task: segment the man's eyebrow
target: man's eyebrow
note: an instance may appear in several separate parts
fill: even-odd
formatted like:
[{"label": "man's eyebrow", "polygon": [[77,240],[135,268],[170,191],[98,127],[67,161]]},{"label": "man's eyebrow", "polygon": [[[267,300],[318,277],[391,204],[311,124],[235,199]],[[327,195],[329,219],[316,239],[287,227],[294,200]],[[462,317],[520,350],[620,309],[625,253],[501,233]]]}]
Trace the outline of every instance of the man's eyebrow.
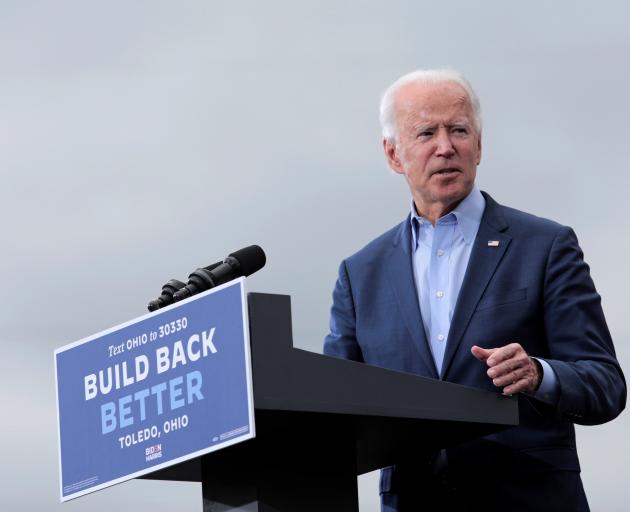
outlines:
[{"label": "man's eyebrow", "polygon": [[436,127],[437,123],[431,122],[420,122],[422,123],[418,123],[413,126],[414,130],[418,131],[420,130],[434,128]]},{"label": "man's eyebrow", "polygon": [[[460,118],[444,124],[447,128],[458,127],[468,127],[472,126],[472,122],[465,118]],[[434,129],[441,123],[433,122],[421,122],[413,125],[413,131],[419,131],[427,129]]]}]

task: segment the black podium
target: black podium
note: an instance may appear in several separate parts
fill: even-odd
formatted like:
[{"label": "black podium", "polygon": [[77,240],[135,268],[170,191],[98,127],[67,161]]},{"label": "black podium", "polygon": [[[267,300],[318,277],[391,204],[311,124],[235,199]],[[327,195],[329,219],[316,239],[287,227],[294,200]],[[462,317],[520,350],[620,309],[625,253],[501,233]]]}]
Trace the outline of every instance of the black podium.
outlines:
[{"label": "black podium", "polygon": [[256,438],[145,476],[150,479],[202,481],[203,512],[241,511],[275,512],[358,511],[357,476],[411,457],[423,458],[439,449],[519,424],[516,398],[304,351],[293,347],[289,296],[253,293],[248,295],[256,432]]}]

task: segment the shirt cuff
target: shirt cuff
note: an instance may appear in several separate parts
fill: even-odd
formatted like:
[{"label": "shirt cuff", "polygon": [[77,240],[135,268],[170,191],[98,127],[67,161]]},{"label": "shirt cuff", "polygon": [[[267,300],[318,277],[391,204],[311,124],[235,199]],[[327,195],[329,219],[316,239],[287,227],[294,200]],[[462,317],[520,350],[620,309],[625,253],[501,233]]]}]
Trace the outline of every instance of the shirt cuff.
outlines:
[{"label": "shirt cuff", "polygon": [[543,371],[543,375],[539,386],[537,390],[533,395],[536,399],[553,406],[557,405],[559,398],[559,386],[557,377],[553,369],[548,362],[543,359],[531,357],[540,363]]}]

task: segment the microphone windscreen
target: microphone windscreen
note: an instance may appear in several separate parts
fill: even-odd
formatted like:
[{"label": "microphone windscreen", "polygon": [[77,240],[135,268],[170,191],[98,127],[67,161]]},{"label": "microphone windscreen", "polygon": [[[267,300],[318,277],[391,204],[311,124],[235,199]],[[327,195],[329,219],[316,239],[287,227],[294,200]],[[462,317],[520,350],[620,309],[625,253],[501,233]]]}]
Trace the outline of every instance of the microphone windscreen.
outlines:
[{"label": "microphone windscreen", "polygon": [[262,268],[266,262],[266,256],[262,248],[257,245],[252,245],[231,253],[229,256],[234,257],[240,264],[242,275],[249,276]]}]

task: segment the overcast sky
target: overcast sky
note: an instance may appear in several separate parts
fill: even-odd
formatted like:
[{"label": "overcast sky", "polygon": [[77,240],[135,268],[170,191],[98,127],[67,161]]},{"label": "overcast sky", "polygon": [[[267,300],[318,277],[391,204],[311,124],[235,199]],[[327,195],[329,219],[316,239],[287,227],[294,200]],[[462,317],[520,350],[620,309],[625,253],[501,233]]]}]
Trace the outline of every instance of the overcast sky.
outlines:
[{"label": "overcast sky", "polygon": [[[405,182],[387,169],[381,150],[376,108],[381,91],[401,74],[421,67],[452,66],[466,73],[481,98],[484,118],[484,152],[477,183],[501,202],[575,227],[600,294],[622,366],[627,370],[630,357],[628,321],[630,178],[627,150],[630,145],[629,9],[621,2],[421,2],[417,1],[319,2],[3,1],[0,5],[0,205],[4,300],[0,313],[3,370],[1,379],[2,505],[3,510],[201,510],[201,489],[197,484],[134,481],[59,505],[53,362],[53,349],[144,313],[146,304],[169,278],[179,278],[246,245],[258,243],[267,251],[268,266],[248,281],[250,290],[292,295],[295,345],[319,352],[327,326],[331,292],[339,261],[403,218],[410,204]],[[630,422],[624,415],[608,425],[577,429],[585,487],[593,510],[624,511],[630,499],[626,476],[630,455],[625,443]],[[378,510],[374,474],[361,479],[361,512]]]}]

